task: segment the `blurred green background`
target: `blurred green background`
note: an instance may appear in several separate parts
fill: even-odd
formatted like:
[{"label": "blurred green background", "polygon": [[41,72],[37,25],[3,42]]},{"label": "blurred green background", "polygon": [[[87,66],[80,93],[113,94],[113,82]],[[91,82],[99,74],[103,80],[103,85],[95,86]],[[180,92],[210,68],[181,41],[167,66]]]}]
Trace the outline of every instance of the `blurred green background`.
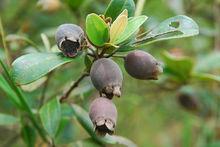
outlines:
[{"label": "blurred green background", "polygon": [[[122,59],[116,59],[124,73],[124,79],[121,99],[114,99],[119,115],[116,130],[116,134],[129,138],[139,146],[146,147],[220,147],[219,106],[220,91],[218,82],[191,79],[183,83],[179,83],[172,79],[173,77],[165,74],[160,76],[158,81],[142,81],[131,78],[124,70]],[[30,39],[42,49],[44,49],[41,34],[47,35],[52,46],[55,45],[54,33],[58,25],[65,23],[74,23],[84,27],[86,15],[93,12],[99,14],[103,14],[110,0],[4,0],[0,0],[0,14],[5,31],[8,46],[14,59],[26,53],[34,52],[34,47],[22,39],[16,39],[15,34]],[[146,0],[143,9],[142,14],[147,15],[149,18],[143,26],[143,30],[149,30],[154,27],[160,22],[170,17],[180,14],[186,15],[194,19],[200,27],[200,34],[194,37],[165,41],[160,42],[141,48],[155,56],[159,61],[164,62],[162,55],[163,51],[167,51],[176,56],[188,56],[196,65],[200,63],[206,68],[210,67],[209,72],[218,75],[220,67],[220,56],[214,58],[213,55],[219,55],[220,47],[220,0]],[[46,99],[49,99],[55,95],[62,93],[62,89],[79,76],[83,70],[84,62],[77,58],[73,63],[65,65],[53,72],[46,95]],[[88,110],[89,103],[98,95],[90,83],[89,77],[71,94],[70,100],[81,105]],[[5,146],[22,147],[24,144],[20,135],[20,124],[8,127],[0,126],[0,146]],[[0,90],[0,112],[16,115],[18,114],[4,92]],[[72,130],[73,134],[70,138],[66,137],[67,142],[76,141],[88,137],[88,135],[76,121],[72,120],[73,122]],[[44,87],[41,86],[35,90],[30,92],[25,92],[28,96],[28,102],[32,104],[33,108],[37,108],[36,103],[39,99]],[[4,59],[3,45],[0,42],[0,58]],[[44,145],[36,143],[35,147]]]}]

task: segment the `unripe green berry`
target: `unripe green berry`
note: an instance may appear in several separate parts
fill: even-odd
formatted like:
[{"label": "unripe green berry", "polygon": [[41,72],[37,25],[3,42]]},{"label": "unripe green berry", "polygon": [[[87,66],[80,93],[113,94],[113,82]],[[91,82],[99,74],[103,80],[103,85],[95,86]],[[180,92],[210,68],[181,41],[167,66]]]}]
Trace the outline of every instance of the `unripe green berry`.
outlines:
[{"label": "unripe green berry", "polygon": [[75,57],[82,48],[82,46],[85,41],[85,37],[84,32],[80,26],[73,24],[63,24],[58,27],[55,37],[58,48],[62,51],[65,56],[70,57]]},{"label": "unripe green berry", "polygon": [[110,98],[114,95],[120,97],[121,95],[121,90],[123,78],[122,73],[119,67],[112,59],[106,58],[102,58],[97,60],[93,63],[93,64],[91,68],[90,75],[94,87],[102,93],[106,94],[106,96]]},{"label": "unripe green berry", "polygon": [[109,99],[101,97],[100,97],[98,98],[97,98],[91,103],[89,111],[89,116],[95,127],[95,131],[100,135],[105,135],[106,133],[110,134],[110,135],[114,133],[115,125],[116,127],[117,115],[117,111],[116,107],[113,102]]},{"label": "unripe green berry", "polygon": [[158,78],[158,74],[162,72],[163,70],[160,64],[153,56],[146,52],[139,50],[135,50],[137,51],[130,52],[125,58],[124,64],[125,68],[128,73],[128,74],[137,79],[145,80],[148,79],[153,80],[157,80]]}]

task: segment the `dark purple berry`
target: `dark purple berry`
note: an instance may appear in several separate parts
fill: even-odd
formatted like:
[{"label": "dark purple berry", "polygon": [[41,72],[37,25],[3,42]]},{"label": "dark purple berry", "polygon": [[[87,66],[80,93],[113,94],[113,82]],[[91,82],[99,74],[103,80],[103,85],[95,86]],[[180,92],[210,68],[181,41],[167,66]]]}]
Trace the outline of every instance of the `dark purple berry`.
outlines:
[{"label": "dark purple berry", "polygon": [[93,63],[93,64],[91,68],[90,75],[92,82],[96,89],[100,91],[102,93],[106,94],[107,97],[112,98],[113,95],[120,97],[121,95],[121,90],[123,78],[122,73],[119,67],[112,59],[106,58],[102,58],[97,60]]},{"label": "dark purple berry", "polygon": [[97,98],[91,103],[89,111],[89,116],[95,127],[95,130],[97,134],[102,135],[102,136],[106,134],[110,134],[110,135],[114,133],[115,128],[117,119],[117,111],[116,107],[113,102],[109,99],[101,97],[100,97],[98,98]]},{"label": "dark purple berry", "polygon": [[85,37],[84,32],[81,28],[80,26],[73,24],[63,24],[58,27],[55,37],[58,48],[62,51],[65,56],[70,57],[75,57],[82,48],[82,46],[85,41]]},{"label": "dark purple berry", "polygon": [[191,95],[187,93],[179,93],[177,97],[178,97],[178,101],[181,106],[185,109],[191,111],[198,111],[200,106],[200,103],[197,97],[196,97],[191,94]]},{"label": "dark purple berry", "polygon": [[135,78],[138,79],[144,80],[148,79],[153,80],[157,80],[158,78],[158,74],[162,72],[163,71],[161,66],[160,64],[153,56],[146,52],[139,50],[131,52],[125,57],[125,60],[124,65],[126,70],[129,74],[130,75]]}]

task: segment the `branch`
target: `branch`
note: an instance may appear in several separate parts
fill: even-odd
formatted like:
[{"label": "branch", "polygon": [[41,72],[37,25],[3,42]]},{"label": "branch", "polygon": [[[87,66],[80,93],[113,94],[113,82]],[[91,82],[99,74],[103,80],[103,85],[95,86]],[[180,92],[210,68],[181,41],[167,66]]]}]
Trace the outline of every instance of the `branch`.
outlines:
[{"label": "branch", "polygon": [[72,83],[69,89],[66,89],[68,90],[64,92],[64,93],[60,98],[60,102],[62,102],[66,99],[67,99],[70,94],[71,94],[72,90],[74,90],[77,86],[78,88],[79,83],[87,76],[89,76],[89,73],[85,73],[81,75],[78,79],[78,80]]},{"label": "branch", "polygon": [[125,59],[126,55],[120,55],[114,54],[116,55],[112,55],[112,57],[121,58]]},{"label": "branch", "polygon": [[115,49],[111,54],[109,54],[106,56],[104,57],[107,58],[112,57],[118,50],[119,49]]},{"label": "branch", "polygon": [[145,0],[138,0],[136,5],[137,5],[135,13],[135,16],[137,16],[141,15],[142,11],[144,6]]},{"label": "branch", "polygon": [[5,51],[6,58],[7,62],[7,65],[10,66],[11,62],[11,57],[9,48],[8,48],[6,43],[4,30],[3,25],[1,18],[0,16],[0,34],[2,39],[3,47]]}]

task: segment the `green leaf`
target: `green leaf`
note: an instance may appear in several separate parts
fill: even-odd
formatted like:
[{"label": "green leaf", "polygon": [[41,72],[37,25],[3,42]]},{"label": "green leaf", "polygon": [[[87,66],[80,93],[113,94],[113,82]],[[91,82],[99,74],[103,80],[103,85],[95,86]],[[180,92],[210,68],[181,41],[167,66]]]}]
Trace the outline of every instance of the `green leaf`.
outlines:
[{"label": "green leaf", "polygon": [[84,59],[85,67],[86,65],[86,70],[89,71],[92,65],[92,62],[90,58],[88,58],[90,57],[86,55]]},{"label": "green leaf", "polygon": [[123,45],[119,47],[117,51],[120,52],[125,52],[130,51],[135,49],[135,48],[128,44],[129,45]]},{"label": "green leaf", "polygon": [[80,123],[91,136],[92,137],[96,139],[97,138],[95,134],[94,133],[93,125],[90,119],[88,114],[84,109],[77,105],[73,104],[71,105],[75,115],[77,119]]},{"label": "green leaf", "polygon": [[96,14],[92,13],[92,14],[87,15],[86,22],[86,31],[88,38],[94,45],[98,46],[102,46],[109,41],[109,27],[101,17]]},{"label": "green leaf", "polygon": [[111,135],[113,136],[107,135],[104,137],[96,136],[93,125],[90,119],[88,114],[84,109],[77,105],[73,104],[71,105],[77,119],[83,127],[90,135],[94,140],[102,144],[120,144],[125,145],[129,147],[136,147],[136,146],[133,142],[128,139],[121,136]]},{"label": "green leaf", "polygon": [[13,78],[13,79],[16,83],[21,85],[24,84],[28,84],[42,77],[51,71],[59,66],[72,61],[74,59],[72,58],[68,58],[63,56],[62,53],[34,53],[30,54],[24,55],[16,59],[12,64],[12,69],[11,74]]},{"label": "green leaf", "polygon": [[27,124],[23,126],[21,131],[21,135],[23,139],[27,146],[27,147],[31,147],[35,146],[36,138],[37,136],[34,128],[32,128],[29,124],[28,126]]},{"label": "green leaf", "polygon": [[7,95],[10,99],[17,107],[22,108],[21,103],[18,97],[14,91],[10,86],[8,82],[7,82],[3,76],[4,75],[0,75],[0,89],[2,89]]},{"label": "green leaf", "polygon": [[60,125],[58,131],[56,135],[55,144],[67,144],[74,141],[75,134],[75,130],[73,125],[71,121],[71,119],[63,117],[61,120]]},{"label": "green leaf", "polygon": [[5,114],[0,113],[0,125],[13,125],[18,123],[19,119],[13,116]]},{"label": "green leaf", "polygon": [[5,60],[5,56],[6,58],[5,53],[1,47],[0,50],[0,58],[1,60]]},{"label": "green leaf", "polygon": [[205,81],[207,81],[214,82],[212,81],[216,82],[220,82],[220,76],[217,76],[212,74],[206,73],[202,73],[194,72],[193,74],[192,72],[192,77],[198,80]]},{"label": "green leaf", "polygon": [[50,137],[54,138],[58,130],[60,124],[61,116],[61,112],[60,103],[58,99],[56,99],[58,98],[54,99],[50,101],[44,105],[42,107],[40,110],[39,114],[40,114],[41,121],[43,125],[43,126],[47,132],[50,136]]},{"label": "green leaf", "polygon": [[214,53],[212,53],[202,57],[198,60],[197,65],[195,67],[195,71],[202,72],[206,72],[214,70],[220,69],[220,53],[216,52]]},{"label": "green leaf", "polygon": [[44,46],[47,51],[50,51],[51,49],[51,47],[49,39],[46,34],[42,33],[41,34],[41,38],[43,42]]},{"label": "green leaf", "polygon": [[102,145],[98,143],[94,140],[92,138],[88,138],[86,139],[85,139],[77,141],[70,145],[70,146],[77,147],[104,147]]},{"label": "green leaf", "polygon": [[124,137],[115,135],[106,135],[104,138],[105,142],[111,144],[118,144],[123,145],[129,147],[137,147],[137,145],[130,140]]},{"label": "green leaf", "polygon": [[111,0],[111,1],[108,6],[105,12],[105,16],[107,17],[111,17],[113,21],[114,20],[115,20],[120,13],[125,9],[129,10],[128,11],[128,16],[130,17],[134,16],[135,8],[135,4],[133,0]]},{"label": "green leaf", "polygon": [[213,141],[207,144],[207,147],[219,147],[220,145],[220,140],[216,140],[214,141]]},{"label": "green leaf", "polygon": [[41,137],[44,141],[47,141],[47,139],[43,131],[40,126],[39,126],[35,116],[34,115],[30,107],[26,101],[24,94],[20,90],[15,84],[11,77],[10,73],[9,75],[9,71],[8,69],[2,61],[0,58],[0,64],[3,69],[5,73],[7,78],[9,79],[11,88],[13,88],[14,91],[18,97],[20,101],[22,106],[27,113],[29,114],[30,120],[31,121],[33,125],[36,129]]},{"label": "green leaf", "polygon": [[37,89],[44,83],[45,83],[45,82],[47,79],[46,75],[45,77],[43,77],[29,84],[23,85],[21,85],[21,89],[28,92],[31,92]]},{"label": "green leaf", "polygon": [[171,39],[187,37],[192,36],[199,34],[199,28],[195,21],[188,17],[183,15],[177,15],[179,16],[172,17],[167,19],[161,23],[156,27],[149,32],[145,33],[144,33],[138,37],[137,41],[133,44],[138,45],[144,45],[158,41]]},{"label": "green leaf", "polygon": [[135,33],[139,28],[147,19],[148,17],[143,15],[141,16],[134,17],[128,20],[128,23],[125,30],[118,38],[115,42],[115,44],[117,44],[121,43],[125,41]]},{"label": "green leaf", "polygon": [[194,65],[191,59],[187,57],[182,57],[180,58],[173,56],[167,52],[164,52],[162,55],[165,66],[164,71],[164,73],[171,75],[176,77],[179,81],[184,82],[188,81],[190,78],[192,70]]},{"label": "green leaf", "polygon": [[73,10],[79,9],[81,5],[82,5],[85,0],[64,0],[64,2],[68,4],[69,7]]}]

